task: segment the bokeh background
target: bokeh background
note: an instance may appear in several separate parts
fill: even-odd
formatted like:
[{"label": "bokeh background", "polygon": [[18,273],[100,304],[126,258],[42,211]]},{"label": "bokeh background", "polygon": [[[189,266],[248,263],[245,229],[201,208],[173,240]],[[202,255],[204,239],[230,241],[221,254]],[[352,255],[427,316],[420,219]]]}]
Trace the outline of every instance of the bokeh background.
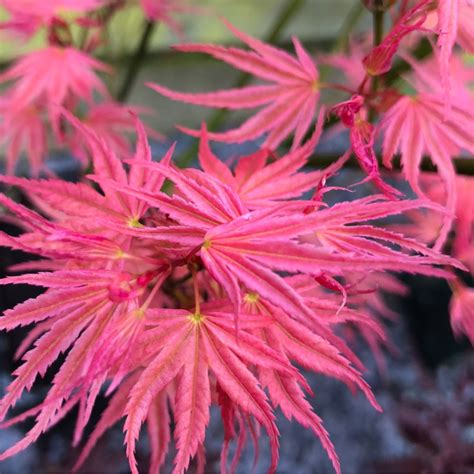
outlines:
[{"label": "bokeh background", "polygon": [[[388,333],[392,349],[385,354],[386,366],[383,370],[375,364],[373,356],[362,341],[352,341],[367,366],[366,376],[385,412],[376,413],[362,396],[353,394],[339,382],[309,375],[316,397],[311,401],[331,434],[345,472],[349,474],[379,473],[458,472],[456,465],[460,455],[471,456],[474,469],[474,359],[467,342],[455,340],[451,331],[448,314],[449,289],[444,282],[424,277],[403,277],[410,290],[406,297],[388,297],[389,306],[400,314],[399,320],[389,324]],[[359,11],[358,0],[303,0],[278,29],[283,14],[292,2],[287,0],[197,0],[192,3],[201,13],[182,16],[183,31],[186,41],[238,44],[215,15],[222,15],[246,32],[264,39],[273,34],[275,44],[290,49],[292,35],[297,35],[312,54],[321,54],[333,48],[348,16]],[[205,56],[176,53],[168,48],[179,40],[174,33],[160,24],[153,34],[152,46],[128,97],[130,103],[148,106],[154,113],[146,118],[152,128],[185,144],[178,149],[184,154],[191,141],[176,133],[175,123],[195,127],[214,116],[213,111],[169,101],[143,86],[144,81],[152,81],[183,91],[207,91],[234,86],[241,76],[239,72]],[[80,449],[70,447],[75,415],[69,416],[22,454],[0,464],[2,474],[43,474],[68,472]],[[332,469],[318,440],[308,431],[280,417],[281,453],[279,474],[331,473]],[[117,15],[109,30],[109,42],[100,52],[101,59],[113,65],[114,73],[107,79],[112,90],[117,90],[122,84],[127,65],[135,50],[143,27],[143,18],[137,8],[133,7]],[[124,455],[121,426],[117,426],[102,439],[80,473],[128,473],[128,465]],[[25,332],[20,330],[10,335],[0,334],[0,392],[5,388],[16,365],[11,359]],[[214,412],[206,442],[208,463],[206,472],[211,474],[219,471],[219,451],[223,435],[218,416]],[[21,51],[37,48],[45,39],[39,35],[28,44],[14,43],[2,35],[0,46],[0,61],[2,68]],[[0,309],[4,310],[37,293],[26,285],[8,289],[2,286],[0,290]],[[22,437],[30,425],[26,424],[0,432],[0,451]],[[49,379],[48,375],[17,407],[22,410],[34,405],[43,398]],[[0,276],[5,275],[7,266],[29,258],[19,253],[0,249]],[[265,473],[269,455],[263,434],[259,457],[254,473]],[[337,154],[348,145],[343,136],[323,144],[321,150]],[[245,452],[238,473],[252,473],[254,451],[249,447]],[[63,165],[58,170],[68,179],[75,179],[75,167],[64,164],[73,162],[63,155]],[[148,449],[145,433],[138,448],[138,460],[145,467]],[[341,174],[339,185],[360,180],[359,172],[350,170]],[[367,29],[371,19],[366,15],[360,18],[355,32]],[[221,152],[227,156],[238,154],[241,149],[224,147]],[[153,143],[154,154],[160,156],[166,144]],[[95,420],[106,403],[103,397],[94,411]],[[239,121],[242,115],[234,113],[225,120]],[[164,472],[171,472],[172,451]],[[0,223],[2,230],[15,231],[9,224]]]}]

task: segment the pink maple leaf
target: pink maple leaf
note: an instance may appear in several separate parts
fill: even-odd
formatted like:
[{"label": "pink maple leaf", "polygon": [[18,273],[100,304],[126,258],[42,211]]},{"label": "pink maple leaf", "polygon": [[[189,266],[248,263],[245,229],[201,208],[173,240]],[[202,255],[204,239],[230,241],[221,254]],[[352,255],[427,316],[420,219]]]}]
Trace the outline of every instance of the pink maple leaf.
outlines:
[{"label": "pink maple leaf", "polygon": [[439,34],[437,45],[439,49],[439,59],[442,82],[446,97],[450,100],[450,91],[451,87],[450,78],[450,63],[452,52],[457,41],[466,51],[474,53],[474,34],[472,25],[474,24],[474,5],[470,5],[468,0],[446,0],[439,1],[436,13],[437,15],[437,29]]},{"label": "pink maple leaf", "polygon": [[[86,183],[68,183],[57,179],[35,180],[0,176],[0,181],[19,186],[29,193],[30,197],[48,214],[67,227],[72,223],[72,229],[83,230],[96,227],[98,221],[107,221],[109,226],[115,222],[115,231],[105,233],[117,238],[117,229],[128,227],[137,228],[142,227],[140,221],[149,207],[142,201],[103,185],[101,193]],[[107,136],[97,135],[93,130],[70,114],[63,112],[73,125],[76,135],[90,151],[95,172],[94,179],[108,180],[120,186],[139,186],[144,192],[162,187],[164,177],[157,174],[146,176],[143,171],[143,162],[151,162],[151,152],[148,144],[144,127],[134,116],[130,115],[130,120],[135,123],[138,137],[134,160],[141,163],[138,167],[132,163],[127,173],[123,163],[116,155]],[[169,163],[173,150],[172,147],[163,159],[163,163]],[[90,215],[95,215],[95,221],[91,222]]]},{"label": "pink maple leaf", "polygon": [[[63,400],[74,399],[73,392],[83,386],[88,388],[96,379],[104,381],[109,370],[115,365],[117,370],[126,370],[126,363],[121,361],[130,349],[130,345],[144,327],[144,319],[140,317],[144,303],[139,303],[139,297],[144,293],[146,286],[142,277],[103,269],[99,272],[94,270],[69,270],[50,273],[26,275],[3,279],[0,284],[27,283],[52,288],[38,298],[26,302],[7,312],[1,320],[1,327],[5,329],[40,321],[47,321],[42,327],[44,333],[35,343],[35,347],[24,355],[24,364],[15,372],[16,378],[8,388],[0,404],[0,419],[4,418],[9,408],[13,406],[25,389],[29,390],[38,374],[43,376],[47,369],[58,356],[74,345],[55,377],[53,384],[43,404],[35,425],[24,438],[1,455],[0,459],[13,455],[35,440],[52,422],[58,410],[64,409]],[[78,420],[80,433],[89,416]],[[158,278],[157,285],[164,280]],[[156,277],[151,275],[148,281]]]},{"label": "pink maple leaf", "polygon": [[393,157],[398,150],[401,154],[405,176],[416,193],[420,196],[425,196],[419,184],[419,168],[424,154],[428,155],[437,168],[445,186],[445,200],[447,208],[452,214],[445,217],[445,222],[437,243],[438,248],[442,246],[447,236],[452,223],[456,200],[455,173],[452,158],[462,150],[468,150],[474,153],[474,147],[469,130],[474,126],[474,114],[460,104],[453,103],[450,116],[446,119],[443,100],[436,96],[420,92],[417,96],[403,96],[388,111],[382,121],[382,128],[384,132],[383,153],[383,163],[390,168]]},{"label": "pink maple leaf", "polygon": [[6,173],[10,175],[14,174],[15,168],[21,153],[24,152],[28,159],[31,167],[31,173],[36,176],[39,174],[42,169],[45,155],[47,151],[47,124],[42,113],[37,107],[33,106],[18,108],[12,107],[12,99],[7,95],[0,98],[0,133],[2,142],[6,147]]},{"label": "pink maple leaf", "polygon": [[94,90],[106,97],[108,93],[105,86],[94,71],[109,71],[107,66],[83,52],[71,47],[51,46],[26,54],[0,75],[0,83],[15,81],[9,91],[9,97],[10,107],[15,110],[27,109],[31,107],[37,107],[47,112],[57,136],[61,136],[59,122],[61,111],[60,106],[66,106],[81,100],[91,103]]},{"label": "pink maple leaf", "polygon": [[176,424],[175,433],[178,451],[175,461],[175,473],[184,471],[204,440],[206,426],[209,421],[209,407],[211,400],[209,376],[211,372],[232,401],[264,426],[270,438],[272,453],[271,471],[276,469],[278,454],[278,431],[266,396],[255,377],[245,364],[251,363],[259,367],[268,367],[293,375],[295,370],[275,351],[244,330],[244,323],[238,341],[235,337],[232,313],[208,311],[204,308],[192,311],[156,309],[150,316],[156,320],[156,352],[131,391],[125,412],[126,416],[125,426],[128,455],[133,473],[138,473],[135,463],[134,451],[135,441],[153,398],[178,376],[175,409]]},{"label": "pink maple leaf", "polygon": [[348,157],[343,157],[327,168],[323,170],[302,173],[301,168],[306,165],[309,157],[313,152],[321,136],[323,114],[321,114],[318,126],[311,139],[302,146],[293,150],[272,163],[266,164],[271,154],[268,150],[261,150],[248,156],[240,157],[233,173],[212,151],[209,146],[207,129],[204,124],[201,130],[201,137],[198,156],[201,167],[208,175],[215,177],[235,191],[248,209],[254,209],[271,206],[288,199],[301,197],[305,192],[316,187],[326,178],[336,173]]},{"label": "pink maple leaf", "polygon": [[[148,85],[161,94],[171,99],[208,107],[238,109],[264,106],[261,110],[237,128],[221,133],[210,133],[209,137],[214,140],[237,143],[256,138],[268,132],[263,147],[274,150],[290,133],[294,132],[293,148],[300,145],[314,117],[320,94],[318,85],[319,73],[314,63],[297,38],[293,38],[297,59],[280,49],[264,43],[238,30],[229,23],[225,22],[228,28],[242,41],[250,47],[252,51],[246,51],[236,48],[227,48],[211,45],[182,45],[174,47],[180,51],[205,53],[230,64],[235,67],[273,84],[249,86],[239,89],[233,89],[201,94],[178,93],[160,85],[150,84]],[[187,130],[191,134],[198,136],[199,132]]]},{"label": "pink maple leaf", "polygon": [[[74,442],[79,442],[101,387],[107,382],[112,399],[90,440],[95,440],[110,426],[125,416],[127,453],[133,473],[138,471],[133,453],[142,423],[146,421],[153,442],[152,465],[157,469],[163,463],[170,437],[168,404],[174,417],[176,446],[175,473],[184,471],[195,455],[202,464],[204,439],[211,403],[220,403],[225,429],[222,464],[225,469],[229,441],[236,435],[234,427],[240,425],[235,463],[244,444],[245,433],[263,427],[269,435],[272,454],[271,472],[276,470],[279,444],[273,406],[312,430],[320,439],[338,472],[339,462],[324,427],[304,396],[312,391],[293,363],[341,380],[352,389],[359,388],[377,409],[377,403],[360,373],[361,363],[334,330],[336,325],[354,323],[382,337],[380,325],[356,309],[345,306],[351,289],[342,282],[346,275],[385,271],[405,271],[444,277],[451,276],[445,266],[463,267],[458,262],[400,234],[369,224],[376,220],[422,207],[439,211],[440,205],[420,200],[392,202],[378,195],[324,208],[304,201],[267,198],[254,209],[244,201],[230,183],[237,178],[226,168],[216,166],[212,173],[194,169],[178,170],[169,163],[172,149],[161,163],[152,162],[143,126],[137,123],[138,141],[135,157],[125,163],[119,161],[106,141],[65,112],[91,150],[94,172],[90,179],[100,186],[100,192],[86,183],[61,183],[55,180],[26,180],[9,177],[1,180],[24,188],[42,210],[43,216],[1,195],[0,204],[24,222],[25,233],[16,238],[0,232],[0,244],[33,253],[51,260],[51,271],[6,278],[0,284],[28,283],[48,288],[45,293],[8,311],[0,320],[0,326],[8,330],[20,325],[36,324],[20,349],[24,360],[0,405],[1,417],[63,351],[69,350],[43,403],[5,423],[12,424],[37,414],[36,422],[26,437],[0,455],[0,460],[23,450],[78,404],[79,410]],[[284,164],[295,171],[317,138],[319,129],[309,144],[295,150]],[[276,176],[285,180],[288,174],[273,164],[261,163],[259,171],[262,184]],[[160,189],[166,177],[175,185],[169,195]],[[79,461],[79,465],[93,446],[89,440]],[[313,288],[307,291],[298,282],[309,279]],[[340,291],[344,303],[339,302],[329,291]],[[212,157],[206,156],[203,167],[211,167]],[[160,430],[158,416],[166,423]],[[316,294],[318,284],[326,291]]]},{"label": "pink maple leaf", "polygon": [[11,17],[7,22],[2,23],[0,27],[9,29],[28,37],[35,33],[41,26],[48,26],[56,16],[62,13],[66,10],[81,13],[89,11],[98,8],[105,3],[105,0],[50,0],[46,1],[28,0],[0,0],[0,5],[7,10]]}]

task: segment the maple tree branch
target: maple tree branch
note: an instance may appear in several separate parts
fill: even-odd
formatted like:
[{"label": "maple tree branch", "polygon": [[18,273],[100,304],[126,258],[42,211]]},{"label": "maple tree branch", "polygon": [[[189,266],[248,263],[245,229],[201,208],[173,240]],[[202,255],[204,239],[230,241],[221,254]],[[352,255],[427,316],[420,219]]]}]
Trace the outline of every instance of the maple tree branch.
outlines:
[{"label": "maple tree branch", "polygon": [[[385,9],[376,7],[372,12],[373,30],[373,45],[375,49],[378,46],[382,43],[384,34],[384,19]],[[381,78],[378,74],[372,78],[371,89],[372,96],[375,97],[380,87],[381,83]],[[374,121],[376,114],[376,110],[372,107],[369,112],[369,121],[372,122]],[[375,2],[377,5],[377,0]]]},{"label": "maple tree branch", "polygon": [[125,102],[135,82],[136,78],[144,60],[146,59],[151,38],[158,24],[157,22],[146,20],[144,26],[140,40],[137,48],[129,63],[129,66],[122,84],[117,95],[117,100],[120,102]]},{"label": "maple tree branch", "polygon": [[[474,157],[457,157],[452,159],[457,175],[474,176]],[[340,155],[330,154],[318,153],[311,156],[308,161],[308,164],[313,167],[324,168],[332,164],[340,158]],[[420,170],[428,172],[432,172],[436,171],[436,167],[432,163],[429,157],[424,157],[420,166]],[[350,156],[352,157],[345,163],[345,167],[348,168],[360,169],[360,166],[354,156]],[[401,171],[402,168],[400,163],[400,159],[397,155],[393,161],[393,170],[388,170],[382,166],[382,170],[393,171]],[[381,161],[379,158],[379,163],[381,166]]]},{"label": "maple tree branch", "polygon": [[384,16],[385,10],[380,9],[376,9],[373,13],[373,32],[374,36],[373,45],[376,46],[380,45],[383,39],[384,29]]},{"label": "maple tree branch", "polygon": [[190,268],[192,276],[193,282],[194,297],[195,307],[195,314],[198,315],[200,314],[200,296],[199,287],[197,279],[197,273],[195,265],[191,265]]}]

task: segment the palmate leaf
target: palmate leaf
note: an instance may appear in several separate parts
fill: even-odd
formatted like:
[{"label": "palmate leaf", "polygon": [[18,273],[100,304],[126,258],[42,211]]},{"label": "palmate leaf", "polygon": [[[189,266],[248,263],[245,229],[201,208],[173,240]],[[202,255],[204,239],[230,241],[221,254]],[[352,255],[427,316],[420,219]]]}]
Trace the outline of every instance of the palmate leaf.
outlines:
[{"label": "palmate leaf", "polygon": [[[303,214],[281,217],[273,215],[268,211],[256,211],[221,226],[216,227],[207,233],[200,254],[206,267],[217,281],[223,286],[232,301],[238,300],[238,289],[235,279],[271,302],[282,307],[293,317],[297,319],[309,313],[299,296],[274,270],[295,273],[317,274],[321,272],[338,275],[348,271],[381,270],[405,271],[446,276],[446,271],[433,269],[432,264],[457,264],[447,257],[438,255],[431,250],[399,235],[392,235],[374,229],[372,234],[370,226],[356,227],[357,242],[352,242],[352,248],[348,249],[340,245],[336,251],[291,240],[301,235],[307,235],[313,232],[321,238],[327,234],[337,239],[337,231],[350,233],[352,222],[374,219],[401,212],[416,205],[415,201],[395,202],[364,199],[307,215]],[[398,251],[382,245],[396,243],[404,250]],[[420,252],[420,256],[406,255],[405,249]],[[372,239],[378,239],[380,243],[375,243]]]},{"label": "palmate leaf", "polygon": [[[319,73],[313,61],[297,39],[292,38],[297,57],[292,56],[284,51],[262,42],[238,30],[229,23],[225,22],[232,33],[251,48],[251,51],[211,45],[196,45],[190,44],[177,46],[176,49],[186,52],[198,52],[208,54],[233,66],[257,77],[276,84],[251,86],[240,89],[233,89],[211,93],[193,94],[178,93],[160,85],[148,84],[157,92],[171,99],[208,107],[224,107],[233,109],[248,108],[263,106],[261,110],[237,128],[223,133],[209,133],[211,139],[227,142],[240,142],[256,138],[264,133],[269,132],[263,147],[274,150],[290,133],[294,132],[293,148],[297,148],[301,143],[315,116],[320,94],[318,81]],[[198,136],[199,132],[186,130],[192,134]]]},{"label": "palmate leaf", "polygon": [[[118,282],[122,282],[124,274],[120,271],[66,270],[5,278],[0,283],[21,283],[28,281],[32,284],[50,287],[47,292],[34,300],[30,300],[7,312],[0,321],[8,328],[37,321],[52,322],[43,326],[35,345],[24,357],[24,364],[15,372],[16,378],[10,385],[0,404],[0,419],[4,418],[24,390],[30,389],[37,375],[43,376],[48,368],[62,353],[72,347],[54,378],[52,386],[46,397],[35,424],[25,438],[0,455],[1,459],[11,456],[27,446],[54,422],[55,418],[74,397],[74,391],[82,390],[76,436],[78,440],[89,417],[96,397],[108,373],[113,367],[117,358],[126,356],[125,348],[133,342],[127,326],[139,329],[140,320],[133,315],[138,306],[134,298],[129,301],[125,292],[123,301],[116,297],[121,294],[113,291]],[[116,326],[120,334],[113,333]]]},{"label": "palmate leaf", "polygon": [[[268,435],[272,454],[271,472],[277,469],[279,439],[273,409],[280,406],[284,414],[312,430],[321,440],[337,472],[339,463],[322,423],[303,395],[313,391],[292,363],[342,381],[352,389],[360,389],[374,406],[379,408],[361,374],[364,366],[334,329],[339,324],[354,325],[383,340],[381,325],[365,312],[369,305],[384,309],[379,300],[357,299],[360,283],[367,282],[369,288],[389,270],[449,277],[449,266],[463,267],[457,262],[398,233],[372,225],[374,221],[423,207],[446,216],[441,207],[426,200],[390,201],[379,195],[328,206],[319,201],[327,190],[324,179],[337,170],[346,157],[325,171],[304,174],[301,170],[319,138],[323,112],[311,139],[279,160],[267,162],[271,154],[266,148],[243,158],[232,172],[211,152],[204,130],[199,156],[204,170],[175,168],[171,163],[172,148],[160,163],[153,163],[143,127],[137,124],[138,142],[135,157],[122,164],[101,137],[79,124],[75,124],[91,149],[96,169],[90,177],[101,189],[86,186],[64,185],[55,180],[6,180],[29,192],[43,216],[0,195],[0,202],[21,221],[26,233],[17,238],[0,233],[0,243],[51,258],[50,262],[18,267],[21,271],[41,271],[0,280],[0,284],[29,284],[47,287],[46,293],[9,311],[0,319],[0,330],[37,323],[19,351],[25,358],[0,405],[2,416],[62,352],[66,352],[45,401],[7,422],[6,426],[35,415],[37,421],[24,439],[0,455],[0,460],[21,451],[78,405],[74,444],[79,442],[101,388],[105,385],[112,400],[77,463],[81,464],[96,441],[107,428],[124,417],[126,449],[133,473],[139,472],[134,453],[142,425],[146,422],[152,444],[151,469],[155,473],[164,462],[171,436],[171,416],[175,427],[175,472],[184,472],[194,457],[202,468],[205,435],[211,403],[221,404],[225,431],[221,466],[225,471],[230,440],[237,436],[236,455],[229,468],[233,471],[248,436],[253,440],[258,455],[258,438],[262,426]],[[231,53],[233,60],[252,60],[255,69],[291,85],[312,75],[312,63],[298,43],[294,43],[298,59],[250,38],[242,37],[255,52]],[[271,133],[285,135],[294,124],[280,124]],[[301,192],[317,188],[312,201],[300,201]],[[170,195],[160,189],[166,178],[174,184]]]},{"label": "palmate leaf", "polygon": [[30,390],[38,374],[43,377],[48,368],[58,357],[61,353],[66,351],[71,346],[92,317],[98,304],[94,301],[91,305],[71,311],[68,315],[56,321],[48,332],[39,339],[35,344],[35,348],[26,353],[23,359],[24,361],[23,365],[12,374],[16,376],[14,381],[7,387],[7,395],[3,397],[0,406],[0,420],[4,419],[9,408],[12,407],[19,398],[24,390]]},{"label": "palmate leaf", "polygon": [[160,352],[147,366],[131,391],[126,410],[127,419],[125,423],[127,450],[133,472],[137,472],[134,455],[135,442],[150,405],[156,394],[167,387],[173,380],[177,379],[177,390],[174,411],[176,419],[175,435],[178,451],[175,461],[175,472],[183,472],[204,441],[205,429],[209,421],[210,391],[209,371],[213,373],[222,388],[233,402],[264,426],[270,436],[273,462],[271,469],[275,470],[277,459],[277,430],[274,424],[274,416],[271,411],[265,394],[259,387],[259,382],[243,362],[289,374],[297,380],[301,377],[280,355],[254,336],[246,332],[244,325],[237,341],[233,324],[233,314],[203,310],[203,314],[193,314],[185,310],[152,310],[156,315],[157,327],[167,334],[166,342],[154,348]]},{"label": "palmate leaf", "polygon": [[[11,177],[0,177],[0,181],[20,187],[26,191],[41,206],[46,205],[49,212],[53,215],[55,219],[68,224],[72,216],[76,217],[74,225],[79,222],[88,227],[96,225],[95,221],[91,222],[91,215],[111,221],[116,224],[126,225],[141,218],[148,208],[145,200],[120,192],[121,188],[130,185],[146,191],[161,189],[165,177],[157,173],[146,173],[142,165],[138,166],[134,162],[143,163],[151,162],[152,158],[144,128],[140,121],[136,120],[136,126],[138,138],[135,155],[127,172],[122,161],[118,159],[114,152],[105,141],[67,111],[62,112],[75,127],[91,150],[95,174],[92,178],[99,181],[102,187],[103,195],[87,183],[70,183],[55,179],[41,180],[33,180]],[[164,166],[169,164],[174,148],[172,146],[162,159]],[[117,186],[107,186],[108,182],[113,182]]]},{"label": "palmate leaf", "polygon": [[208,367],[206,361],[206,355],[202,348],[201,334],[197,326],[190,345],[188,359],[191,363],[185,365],[178,382],[175,406],[175,413],[178,413],[175,430],[176,445],[178,452],[175,461],[175,472],[182,472],[188,467],[190,459],[204,442],[205,430],[210,420],[209,408],[211,401],[211,396]]},{"label": "palmate leaf", "polygon": [[421,197],[425,196],[420,184],[420,167],[423,156],[428,155],[437,168],[445,187],[445,196],[444,201],[451,215],[445,215],[443,227],[435,246],[436,250],[442,248],[452,225],[457,196],[455,181],[455,170],[451,159],[462,150],[468,150],[474,153],[474,147],[470,131],[474,125],[474,115],[471,110],[466,109],[465,104],[452,100],[449,116],[445,116],[444,102],[440,98],[431,94],[420,93],[414,97],[402,97],[389,109],[382,122],[382,129],[384,130],[383,159],[385,166],[390,167],[395,153],[400,151],[404,174],[414,191]]},{"label": "palmate leaf", "polygon": [[315,131],[312,136],[303,146],[299,147],[271,163],[267,164],[267,160],[273,154],[267,150],[261,150],[251,155],[240,157],[233,173],[212,151],[209,145],[208,134],[205,124],[202,125],[200,136],[199,155],[199,161],[202,169],[208,176],[212,176],[233,189],[247,208],[252,209],[271,206],[281,201],[302,196],[306,192],[318,185],[324,177],[333,175],[342,165],[346,158],[345,156],[326,169],[309,172],[301,172],[301,168],[307,164],[307,160],[313,152],[320,138],[324,119],[324,110],[321,110]]}]

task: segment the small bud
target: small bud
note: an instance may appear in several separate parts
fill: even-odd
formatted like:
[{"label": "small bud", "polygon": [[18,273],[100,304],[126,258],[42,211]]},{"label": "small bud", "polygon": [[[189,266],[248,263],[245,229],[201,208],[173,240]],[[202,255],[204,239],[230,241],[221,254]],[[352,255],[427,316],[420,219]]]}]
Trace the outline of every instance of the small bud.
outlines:
[{"label": "small bud", "polygon": [[342,122],[345,126],[349,128],[354,126],[355,118],[356,114],[360,111],[364,104],[364,98],[359,95],[353,95],[350,100],[340,103],[333,107],[332,106],[331,112],[340,118]]},{"label": "small bud", "polygon": [[48,39],[49,43],[54,45],[66,47],[71,45],[73,41],[72,33],[68,24],[68,23],[58,18],[54,17],[51,21],[49,26],[48,35]]},{"label": "small bud", "polygon": [[362,0],[362,2],[367,9],[372,13],[377,12],[384,12],[388,10],[396,1],[397,0]]}]

